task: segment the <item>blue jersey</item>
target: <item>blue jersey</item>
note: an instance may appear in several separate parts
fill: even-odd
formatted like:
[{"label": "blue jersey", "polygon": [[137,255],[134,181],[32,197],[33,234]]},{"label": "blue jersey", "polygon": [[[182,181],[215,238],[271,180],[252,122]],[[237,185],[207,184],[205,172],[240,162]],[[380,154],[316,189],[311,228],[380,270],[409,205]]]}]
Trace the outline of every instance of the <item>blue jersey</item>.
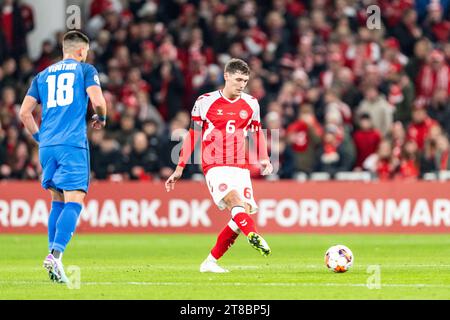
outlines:
[{"label": "blue jersey", "polygon": [[34,78],[28,91],[27,95],[34,97],[42,106],[42,118],[41,125],[39,130],[40,148],[50,146],[61,145],[65,145],[84,148],[88,148],[86,121],[87,106],[89,98],[86,89],[93,85],[100,86],[97,70],[93,66],[89,64],[79,62],[73,59],[66,59],[48,67]]}]

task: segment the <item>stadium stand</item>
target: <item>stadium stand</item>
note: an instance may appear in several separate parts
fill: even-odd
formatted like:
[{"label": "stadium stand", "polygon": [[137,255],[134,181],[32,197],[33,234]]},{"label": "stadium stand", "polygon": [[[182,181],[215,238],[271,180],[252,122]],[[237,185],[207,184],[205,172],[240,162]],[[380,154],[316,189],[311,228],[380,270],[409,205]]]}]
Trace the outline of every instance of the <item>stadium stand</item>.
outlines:
[{"label": "stadium stand", "polygon": [[[293,1],[286,0],[260,1],[213,0],[193,1],[155,0],[145,1],[92,0],[84,27],[91,39],[91,49],[88,62],[94,64],[99,71],[109,111],[107,129],[102,132],[90,132],[92,180],[151,180],[166,179],[172,173],[175,166],[170,157],[173,147],[179,143],[170,137],[180,138],[189,126],[189,112],[197,96],[220,87],[223,83],[221,72],[229,57],[242,58],[250,64],[253,73],[247,91],[259,100],[265,127],[279,132],[280,144],[270,148],[279,153],[277,178],[299,180],[367,180],[373,177],[379,180],[402,179],[449,179],[450,162],[449,149],[450,121],[450,41],[449,1],[378,0],[370,3],[380,5],[382,17],[382,29],[369,30],[366,26],[366,1],[347,0]],[[34,61],[30,58],[25,40],[26,34],[34,29],[33,8],[18,1],[4,0],[0,8],[0,180],[37,180],[41,171],[36,145],[21,125],[18,116],[19,105],[34,75],[61,58],[59,41],[64,30],[42,44],[42,55]],[[185,179],[196,178],[201,169],[197,164],[188,167]],[[252,174],[258,176],[257,167]]]}]

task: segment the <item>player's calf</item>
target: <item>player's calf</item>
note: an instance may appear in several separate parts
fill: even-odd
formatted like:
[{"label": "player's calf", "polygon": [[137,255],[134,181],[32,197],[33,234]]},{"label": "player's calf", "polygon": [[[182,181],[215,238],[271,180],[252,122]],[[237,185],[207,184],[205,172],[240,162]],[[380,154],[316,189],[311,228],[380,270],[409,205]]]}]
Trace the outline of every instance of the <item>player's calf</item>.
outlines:
[{"label": "player's calf", "polygon": [[264,256],[268,256],[271,252],[271,250],[267,243],[260,234],[258,234],[253,220],[248,214],[243,211],[244,207],[237,206],[232,208],[231,212],[232,212],[233,219],[242,231],[247,237],[247,239],[250,245],[257,250]]}]

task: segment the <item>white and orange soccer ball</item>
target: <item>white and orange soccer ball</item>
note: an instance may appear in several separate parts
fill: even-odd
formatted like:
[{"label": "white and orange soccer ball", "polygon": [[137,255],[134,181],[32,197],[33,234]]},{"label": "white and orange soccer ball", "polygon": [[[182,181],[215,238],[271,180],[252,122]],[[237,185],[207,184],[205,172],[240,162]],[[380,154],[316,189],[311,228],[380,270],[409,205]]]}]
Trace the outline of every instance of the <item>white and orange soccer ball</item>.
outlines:
[{"label": "white and orange soccer ball", "polygon": [[351,266],[352,266],[354,261],[354,257],[352,251],[347,247],[343,245],[336,245],[331,247],[326,251],[325,258],[325,263],[328,268],[333,271],[338,273],[342,273],[348,271]]}]

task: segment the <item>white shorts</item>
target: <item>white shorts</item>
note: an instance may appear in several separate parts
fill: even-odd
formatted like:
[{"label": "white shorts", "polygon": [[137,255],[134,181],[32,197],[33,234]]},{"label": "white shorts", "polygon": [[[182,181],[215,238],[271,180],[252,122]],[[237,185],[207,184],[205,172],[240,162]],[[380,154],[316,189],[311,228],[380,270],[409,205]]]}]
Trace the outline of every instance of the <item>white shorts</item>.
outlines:
[{"label": "white shorts", "polygon": [[250,205],[250,213],[252,214],[257,212],[258,208],[253,196],[253,190],[251,182],[249,170],[237,167],[223,166],[214,167],[209,170],[205,176],[206,182],[211,195],[216,205],[222,210],[226,209],[226,205],[223,199],[230,191],[234,190],[238,192],[244,202]]}]

